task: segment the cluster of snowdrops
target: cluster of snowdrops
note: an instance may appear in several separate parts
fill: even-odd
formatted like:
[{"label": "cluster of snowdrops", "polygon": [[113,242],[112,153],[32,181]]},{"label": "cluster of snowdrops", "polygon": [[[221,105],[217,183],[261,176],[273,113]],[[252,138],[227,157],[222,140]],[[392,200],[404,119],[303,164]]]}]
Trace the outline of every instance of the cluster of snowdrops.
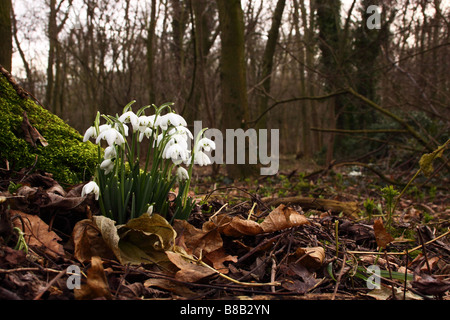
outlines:
[{"label": "cluster of snowdrops", "polygon": [[[203,136],[206,128],[202,129],[195,138],[190,131],[184,118],[172,111],[172,104],[168,103],[158,107],[154,105],[143,107],[136,112],[132,111],[133,100],[123,110],[123,114],[114,116],[97,114],[94,125],[87,129],[84,135],[84,142],[94,138],[98,147],[99,164],[93,180],[83,187],[82,196],[93,193],[98,201],[102,214],[120,223],[125,223],[129,220],[137,217],[146,212],[156,212],[165,217],[170,213],[171,220],[176,219],[187,219],[194,205],[194,201],[188,194],[194,163],[201,166],[210,164],[211,161],[207,153],[215,149],[215,142]],[[179,187],[172,201],[168,201],[169,194],[175,187]],[[155,110],[154,114],[146,116],[145,111],[151,108]],[[148,139],[146,153],[142,146],[144,139]],[[101,119],[105,119],[106,123],[100,124]],[[107,146],[102,149],[102,144]]]}]

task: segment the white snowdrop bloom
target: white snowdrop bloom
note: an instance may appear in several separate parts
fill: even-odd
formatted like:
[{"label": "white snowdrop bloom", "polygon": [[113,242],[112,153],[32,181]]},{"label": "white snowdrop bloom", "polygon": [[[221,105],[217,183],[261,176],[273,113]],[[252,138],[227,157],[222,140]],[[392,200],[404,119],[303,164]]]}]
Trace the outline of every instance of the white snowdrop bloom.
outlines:
[{"label": "white snowdrop bloom", "polygon": [[91,181],[89,182],[83,186],[81,194],[82,198],[83,197],[91,193],[94,193],[95,195],[95,199],[98,200],[99,196],[99,186],[93,181]]},{"label": "white snowdrop bloom", "polygon": [[104,139],[105,140],[106,140],[109,146],[113,145],[114,143],[118,145],[125,143],[125,141],[123,137],[117,129],[113,128],[109,128],[101,132],[98,136],[95,143],[99,144],[100,140]]},{"label": "white snowdrop bloom", "polygon": [[131,123],[131,124],[133,128],[133,132],[136,132],[139,128],[139,119],[135,113],[131,111],[127,111],[129,112],[126,112],[119,117],[119,121],[123,123]]},{"label": "white snowdrop bloom", "polygon": [[139,131],[142,132],[146,130],[144,129],[151,128],[154,126],[155,119],[155,115],[147,116],[143,115],[139,117],[138,116],[139,124]]},{"label": "white snowdrop bloom", "polygon": [[193,139],[193,136],[190,130],[187,128],[183,126],[177,126],[169,130],[168,134],[171,135],[181,135],[186,141],[188,138]]},{"label": "white snowdrop bloom", "polygon": [[99,131],[100,133],[106,130],[111,128],[111,125],[109,124],[104,124],[99,126]]},{"label": "white snowdrop bloom", "polygon": [[150,136],[151,136],[153,132],[151,128],[146,128],[146,129],[140,132],[139,137],[139,142],[142,142],[144,136],[148,137],[146,138],[150,138]]},{"label": "white snowdrop bloom", "polygon": [[111,172],[114,168],[114,161],[113,163],[112,159],[106,159],[100,164],[100,168],[104,170],[105,170],[105,174],[107,174]]},{"label": "white snowdrop bloom", "polygon": [[116,150],[114,146],[112,145],[105,148],[104,157],[104,159],[112,159],[116,157]]},{"label": "white snowdrop bloom", "polygon": [[195,153],[194,158],[195,163],[199,164],[201,166],[205,166],[211,164],[211,161],[209,157],[203,152],[199,150],[199,151]]},{"label": "white snowdrop bloom", "polygon": [[181,166],[177,168],[176,176],[177,176],[178,181],[183,181],[189,179],[189,175],[187,170]]},{"label": "white snowdrop bloom", "polygon": [[93,125],[86,130],[86,131],[84,135],[83,142],[84,142],[88,141],[91,137],[96,138],[97,138],[96,129]]},{"label": "white snowdrop bloom", "polygon": [[167,149],[164,155],[164,158],[168,159],[172,159],[172,162],[176,164],[180,164],[184,161],[189,157],[189,151],[185,148],[179,144],[175,143],[171,145]]},{"label": "white snowdrop bloom", "polygon": [[[92,138],[96,139],[97,137],[97,131],[95,127],[96,126],[90,126],[86,131],[83,138],[83,142],[85,142]],[[103,131],[111,128],[111,126],[107,124],[106,124],[99,126],[99,133],[101,133]]]},{"label": "white snowdrop bloom", "polygon": [[171,158],[170,154],[168,154],[169,150],[173,145],[177,145],[181,147],[181,149],[182,149],[189,153],[187,141],[185,140],[183,136],[179,135],[175,135],[171,137],[170,138],[167,142],[164,148],[163,154],[163,158],[167,158],[165,159]]},{"label": "white snowdrop bloom", "polygon": [[215,150],[216,146],[214,141],[213,141],[208,138],[203,138],[199,140],[197,144],[197,150],[200,150],[201,147],[204,151],[210,152],[208,151],[212,150],[210,149]]},{"label": "white snowdrop bloom", "polygon": [[150,216],[153,212],[153,205],[150,205],[147,210],[147,212]]},{"label": "white snowdrop bloom", "polygon": [[156,125],[158,125],[163,131],[167,130],[170,125],[174,126],[176,127],[181,125],[183,126],[187,126],[185,119],[181,116],[177,114],[173,113],[169,113],[162,116],[159,116],[156,120],[155,126]]}]

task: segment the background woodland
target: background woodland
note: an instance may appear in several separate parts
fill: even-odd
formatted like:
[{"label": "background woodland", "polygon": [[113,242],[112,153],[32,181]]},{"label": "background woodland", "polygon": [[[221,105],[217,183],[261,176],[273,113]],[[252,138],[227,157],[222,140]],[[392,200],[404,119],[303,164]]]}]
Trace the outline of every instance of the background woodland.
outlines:
[{"label": "background woodland", "polygon": [[[97,111],[110,114],[119,113],[129,101],[136,100],[138,106],[174,102],[176,110],[192,124],[194,120],[202,120],[205,128],[280,128],[280,153],[314,160],[320,164],[329,164],[335,160],[376,161],[388,169],[407,169],[415,166],[423,152],[430,152],[447,140],[449,133],[450,68],[449,53],[450,9],[446,1],[406,0],[387,1],[267,0],[254,1],[224,0],[152,0],[144,1],[122,0],[54,0],[20,1],[0,0],[1,38],[9,40],[2,45],[0,62],[44,106],[81,132],[90,126]],[[381,13],[379,29],[368,29],[366,22],[370,15],[366,9],[373,4],[377,5]]]}]

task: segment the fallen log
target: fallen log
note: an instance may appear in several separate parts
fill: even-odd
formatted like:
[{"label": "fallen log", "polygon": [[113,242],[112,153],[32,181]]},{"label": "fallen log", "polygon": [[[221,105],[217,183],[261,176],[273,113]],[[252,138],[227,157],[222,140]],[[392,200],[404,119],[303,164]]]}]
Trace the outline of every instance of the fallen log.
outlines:
[{"label": "fallen log", "polygon": [[330,211],[338,214],[342,212],[345,216],[356,219],[359,218],[358,214],[358,207],[356,202],[343,202],[335,200],[315,198],[298,196],[291,196],[293,197],[275,198],[271,198],[269,197],[261,199],[266,205],[271,206],[277,206],[281,204],[290,205],[297,205],[301,206],[305,210],[312,209],[324,211]]}]

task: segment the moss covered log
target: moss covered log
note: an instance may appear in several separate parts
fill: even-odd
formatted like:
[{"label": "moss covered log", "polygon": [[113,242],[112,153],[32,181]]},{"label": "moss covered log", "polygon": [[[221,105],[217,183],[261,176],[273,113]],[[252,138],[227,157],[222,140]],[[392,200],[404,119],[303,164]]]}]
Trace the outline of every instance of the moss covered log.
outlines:
[{"label": "moss covered log", "polygon": [[[18,171],[25,168],[31,168],[52,174],[55,179],[61,183],[75,184],[91,178],[97,163],[97,146],[89,142],[84,143],[81,134],[58,117],[30,99],[24,90],[19,87],[5,69],[0,66],[0,109],[1,113],[0,120],[0,167],[5,169],[8,164],[10,170]],[[44,145],[38,141],[27,141],[27,131],[24,127],[24,119],[28,118],[30,129],[35,128],[40,135],[45,139]]]}]

